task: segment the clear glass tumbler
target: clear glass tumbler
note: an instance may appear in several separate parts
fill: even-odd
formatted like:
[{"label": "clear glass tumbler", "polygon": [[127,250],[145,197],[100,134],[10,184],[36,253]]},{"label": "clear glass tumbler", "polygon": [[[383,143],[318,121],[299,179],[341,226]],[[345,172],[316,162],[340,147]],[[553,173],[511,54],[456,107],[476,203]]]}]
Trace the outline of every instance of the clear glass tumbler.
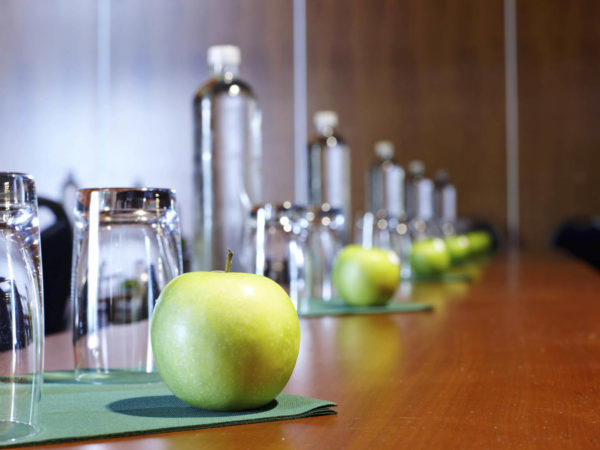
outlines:
[{"label": "clear glass tumbler", "polygon": [[404,216],[398,217],[388,215],[382,210],[375,213],[369,212],[365,213],[359,217],[355,224],[355,242],[366,248],[376,247],[393,250],[398,254],[401,262],[401,275],[402,279],[409,279],[411,275],[410,255],[412,246],[412,243],[409,226],[406,221]]},{"label": "clear glass tumbler", "polygon": [[0,173],[0,442],[13,441],[34,434],[39,430],[37,418],[43,378],[43,321],[42,274],[36,192],[33,178],[29,175],[16,173]]},{"label": "clear glass tumbler", "polygon": [[304,313],[308,306],[307,253],[303,221],[305,214],[305,209],[287,202],[279,204],[266,204],[254,207],[246,224],[243,242],[243,261],[247,271],[265,276],[275,281],[286,290],[299,314]]},{"label": "clear glass tumbler", "polygon": [[309,211],[310,225],[308,235],[308,242],[311,266],[310,283],[311,299],[316,301],[329,302],[335,300],[337,296],[331,277],[334,262],[337,255],[344,246],[345,218],[341,209],[331,208],[328,204],[324,204],[319,207]]},{"label": "clear glass tumbler", "polygon": [[75,376],[78,381],[101,383],[153,382],[160,380],[154,365],[151,347],[149,322],[158,296],[167,283],[182,272],[181,238],[174,191],[167,189],[134,188],[79,189],[75,211],[74,253],[71,292],[73,307],[73,338],[75,362]]}]

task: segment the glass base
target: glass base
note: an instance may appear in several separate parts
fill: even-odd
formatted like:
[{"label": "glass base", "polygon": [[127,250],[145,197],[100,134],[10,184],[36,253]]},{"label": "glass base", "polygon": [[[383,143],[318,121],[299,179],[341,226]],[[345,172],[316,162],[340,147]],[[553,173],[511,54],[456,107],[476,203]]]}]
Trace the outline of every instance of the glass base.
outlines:
[{"label": "glass base", "polygon": [[75,378],[78,382],[94,384],[135,384],[154,383],[162,381],[162,380],[158,372],[143,372],[120,369],[116,369],[101,371],[80,369],[75,371]]},{"label": "glass base", "polygon": [[30,424],[14,421],[0,420],[0,442],[7,442],[14,441],[28,437],[37,434],[40,430]]}]

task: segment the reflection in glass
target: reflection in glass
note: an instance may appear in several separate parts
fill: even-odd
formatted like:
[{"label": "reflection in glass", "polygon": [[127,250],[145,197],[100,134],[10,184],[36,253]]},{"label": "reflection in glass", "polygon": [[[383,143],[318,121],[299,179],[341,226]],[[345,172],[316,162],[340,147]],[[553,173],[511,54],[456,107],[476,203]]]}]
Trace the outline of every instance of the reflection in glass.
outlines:
[{"label": "reflection in glass", "polygon": [[154,380],[152,376],[139,378],[140,373],[152,375],[155,371],[151,348],[149,323],[155,303],[161,291],[170,280],[182,272],[182,263],[179,222],[175,209],[175,193],[170,189],[85,189],[79,191],[75,214],[74,261],[72,277],[73,317],[73,338],[75,357],[75,375],[78,380],[96,382],[125,382],[141,380]]}]

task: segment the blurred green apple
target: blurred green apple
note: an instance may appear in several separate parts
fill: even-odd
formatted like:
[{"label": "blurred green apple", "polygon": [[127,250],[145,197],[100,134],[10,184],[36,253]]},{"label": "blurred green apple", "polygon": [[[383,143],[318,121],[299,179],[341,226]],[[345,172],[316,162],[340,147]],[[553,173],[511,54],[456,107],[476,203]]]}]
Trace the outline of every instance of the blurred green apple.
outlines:
[{"label": "blurred green apple", "polygon": [[492,246],[492,238],[489,232],[482,230],[475,230],[467,233],[467,238],[469,239],[470,255],[476,256],[486,254],[491,250]]},{"label": "blurred green apple", "polygon": [[208,410],[231,411],[254,409],[269,403],[281,392],[292,374],[299,353],[300,331],[298,316],[288,295],[277,283],[263,276],[243,273],[209,272],[184,273],[168,283],[160,295],[151,322],[151,337],[153,353],[159,373],[173,394],[190,405]]},{"label": "blurred green apple", "polygon": [[349,305],[358,306],[384,305],[393,297],[400,281],[400,259],[394,251],[377,248],[367,249],[359,245],[352,244],[343,248],[334,261],[332,272],[332,281],[341,299]]},{"label": "blurred green apple", "polygon": [[412,244],[411,257],[410,257],[412,269],[416,275],[423,276],[431,276],[443,273],[449,269],[451,261],[449,252],[443,239],[439,238],[428,238],[416,241]]},{"label": "blurred green apple", "polygon": [[449,236],[444,239],[447,249],[449,253],[452,264],[459,264],[463,262],[468,258],[470,251],[470,242],[467,236],[460,234],[462,235],[455,235]]}]

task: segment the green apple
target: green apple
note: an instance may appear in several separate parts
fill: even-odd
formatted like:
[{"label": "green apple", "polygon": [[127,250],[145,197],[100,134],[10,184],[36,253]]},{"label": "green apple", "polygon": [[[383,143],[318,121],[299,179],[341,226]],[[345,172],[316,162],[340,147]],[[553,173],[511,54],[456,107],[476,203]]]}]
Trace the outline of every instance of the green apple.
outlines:
[{"label": "green apple", "polygon": [[281,392],[291,376],[299,353],[300,333],[299,319],[290,298],[278,284],[264,276],[241,273],[213,272],[194,272],[183,274],[169,282],[160,295],[151,320],[151,342],[157,369],[169,389],[180,399],[193,406],[209,410],[230,411],[254,409],[268,404]]},{"label": "green apple", "polygon": [[421,240],[415,241],[412,245],[410,260],[411,260],[411,266],[415,274],[421,276],[431,276],[441,274],[449,269],[451,261],[449,252],[444,241],[440,238],[427,238]]},{"label": "green apple", "polygon": [[462,235],[455,235],[449,236],[444,239],[448,252],[449,252],[452,264],[459,264],[463,262],[468,258],[470,250],[470,244],[469,240],[467,236],[460,234]]},{"label": "green apple", "polygon": [[394,251],[377,248],[367,249],[359,245],[352,244],[343,248],[334,261],[332,272],[332,281],[341,299],[348,304],[355,306],[384,305],[393,297],[400,281],[400,260]]},{"label": "green apple", "polygon": [[484,230],[476,230],[467,233],[467,237],[469,240],[470,251],[470,255],[474,255],[474,256],[486,254],[491,250],[492,246],[492,239],[490,233]]}]

